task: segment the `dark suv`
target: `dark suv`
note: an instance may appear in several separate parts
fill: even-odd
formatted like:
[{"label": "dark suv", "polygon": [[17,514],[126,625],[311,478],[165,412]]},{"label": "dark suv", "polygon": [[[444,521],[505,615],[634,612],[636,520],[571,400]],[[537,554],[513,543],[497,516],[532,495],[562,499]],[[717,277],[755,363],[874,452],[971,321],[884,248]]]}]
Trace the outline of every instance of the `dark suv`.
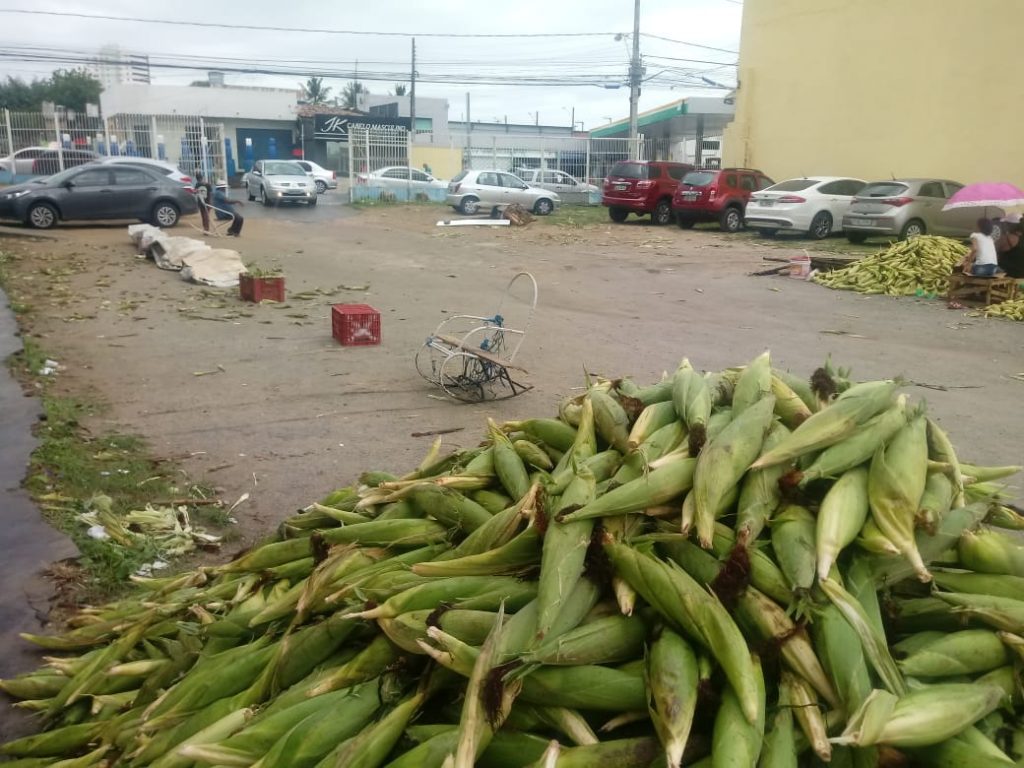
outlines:
[{"label": "dark suv", "polygon": [[699,170],[688,173],[679,184],[672,201],[677,222],[681,228],[690,229],[699,221],[718,221],[721,229],[727,232],[735,232],[742,229],[746,205],[752,193],[770,187],[774,182],[760,171],[752,169],[727,168],[719,170]]},{"label": "dark suv", "polygon": [[660,225],[669,224],[672,219],[672,197],[680,181],[693,169],[693,165],[662,161],[624,161],[615,164],[603,182],[602,204],[608,208],[611,220],[620,223],[625,221],[630,213],[638,215],[650,214],[654,223]]}]

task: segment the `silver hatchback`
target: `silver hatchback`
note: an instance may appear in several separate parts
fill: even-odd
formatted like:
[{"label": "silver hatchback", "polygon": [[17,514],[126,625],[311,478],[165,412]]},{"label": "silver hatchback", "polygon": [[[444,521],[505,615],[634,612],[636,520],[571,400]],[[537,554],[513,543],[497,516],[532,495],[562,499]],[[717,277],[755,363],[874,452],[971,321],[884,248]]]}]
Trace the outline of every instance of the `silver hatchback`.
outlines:
[{"label": "silver hatchback", "polygon": [[446,203],[465,215],[474,215],[482,207],[502,205],[518,204],[538,215],[549,215],[562,203],[558,194],[548,190],[530,186],[521,179],[511,173],[496,171],[474,171],[470,170],[460,172],[449,182]]},{"label": "silver hatchback", "polygon": [[315,182],[297,162],[281,160],[260,160],[255,163],[253,169],[244,177],[243,182],[249,201],[257,200],[266,206],[272,206],[287,202],[292,203],[303,202],[310,206],[317,205],[317,189]]},{"label": "silver hatchback", "polygon": [[1000,209],[960,208],[943,212],[943,208],[951,196],[964,186],[960,183],[941,179],[915,179],[910,178],[869,183],[857,194],[842,220],[843,231],[851,243],[861,243],[872,237],[880,237],[905,239],[926,234],[963,238],[974,232],[979,215],[1000,217],[1004,212]]}]

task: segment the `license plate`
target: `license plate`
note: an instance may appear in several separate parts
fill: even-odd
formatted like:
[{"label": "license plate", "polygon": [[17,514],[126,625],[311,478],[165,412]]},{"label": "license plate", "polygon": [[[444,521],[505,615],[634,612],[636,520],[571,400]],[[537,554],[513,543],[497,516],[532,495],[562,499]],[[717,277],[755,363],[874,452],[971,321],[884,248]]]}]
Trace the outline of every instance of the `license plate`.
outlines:
[{"label": "license plate", "polygon": [[629,188],[629,183],[616,183],[613,188],[618,191],[623,191]]},{"label": "license plate", "polygon": [[761,201],[756,201],[756,205],[763,207],[771,207],[775,204],[773,200],[759,200]]},{"label": "license plate", "polygon": [[693,201],[697,200],[701,194],[697,192],[684,192],[682,196],[684,200]]},{"label": "license plate", "polygon": [[871,219],[855,219],[853,223],[858,226],[872,227],[876,224],[875,220]]}]

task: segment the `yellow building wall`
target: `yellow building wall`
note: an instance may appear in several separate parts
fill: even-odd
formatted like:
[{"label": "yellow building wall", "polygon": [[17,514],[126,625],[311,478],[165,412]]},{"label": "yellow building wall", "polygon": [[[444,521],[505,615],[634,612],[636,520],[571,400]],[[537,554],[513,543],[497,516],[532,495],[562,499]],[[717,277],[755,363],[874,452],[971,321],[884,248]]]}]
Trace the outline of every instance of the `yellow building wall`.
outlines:
[{"label": "yellow building wall", "polygon": [[724,164],[757,167],[776,179],[813,174],[851,175],[869,180],[896,177],[935,176],[964,182],[1007,181],[1024,185],[1024,0],[745,0],[735,121],[725,130]]},{"label": "yellow building wall", "polygon": [[410,155],[411,167],[422,168],[425,162],[430,168],[433,176],[438,179],[449,180],[462,170],[462,150],[450,148],[416,144],[412,146]]}]

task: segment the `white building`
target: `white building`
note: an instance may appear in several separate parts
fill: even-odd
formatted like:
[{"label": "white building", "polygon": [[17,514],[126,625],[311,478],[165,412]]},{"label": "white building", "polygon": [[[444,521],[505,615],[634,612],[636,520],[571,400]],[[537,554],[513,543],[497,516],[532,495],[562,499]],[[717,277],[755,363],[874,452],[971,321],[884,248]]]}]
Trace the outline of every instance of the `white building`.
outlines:
[{"label": "white building", "polygon": [[106,46],[100,49],[98,57],[86,67],[90,74],[97,78],[105,89],[117,84],[130,83],[138,83],[147,84],[151,82],[149,59],[148,55],[125,52],[117,46]]},{"label": "white building", "polygon": [[[416,97],[416,121],[417,141],[423,143],[434,143],[447,144],[449,139],[449,126],[448,121],[449,103],[446,99],[423,97]],[[358,109],[376,117],[389,118],[411,118],[411,96],[398,96],[371,94],[364,93],[359,96]]]}]

